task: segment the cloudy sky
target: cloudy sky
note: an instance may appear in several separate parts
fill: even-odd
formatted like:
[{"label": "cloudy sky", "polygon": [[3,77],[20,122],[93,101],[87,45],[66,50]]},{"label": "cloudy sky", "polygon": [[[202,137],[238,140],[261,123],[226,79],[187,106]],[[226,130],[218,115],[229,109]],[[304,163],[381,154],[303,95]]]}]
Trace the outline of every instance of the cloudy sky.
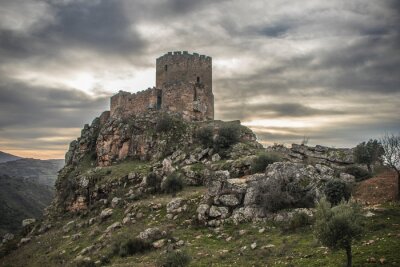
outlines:
[{"label": "cloudy sky", "polygon": [[78,136],[83,125],[108,108],[110,96],[120,90],[135,92],[155,85],[155,59],[168,51],[188,50],[213,57],[213,86],[217,119],[229,120],[238,119],[253,129],[264,144],[301,142],[304,136],[309,137],[312,145],[321,144],[339,147],[352,146],[369,138],[378,137],[385,132],[400,132],[400,2],[396,0],[367,1],[363,0],[306,1],[262,0],[239,0],[233,1],[195,0],[0,0],[0,150],[23,156],[42,158],[62,158],[70,141]]}]

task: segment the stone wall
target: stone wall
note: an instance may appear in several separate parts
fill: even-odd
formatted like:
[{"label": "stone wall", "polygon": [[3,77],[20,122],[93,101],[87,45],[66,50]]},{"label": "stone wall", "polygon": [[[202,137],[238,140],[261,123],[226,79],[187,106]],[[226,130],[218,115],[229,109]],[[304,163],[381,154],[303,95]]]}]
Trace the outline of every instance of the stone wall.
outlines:
[{"label": "stone wall", "polygon": [[212,60],[210,56],[200,55],[196,53],[190,54],[185,51],[181,52],[179,51],[174,53],[170,52],[156,59],[156,88],[162,88],[168,84],[179,82],[197,83],[201,83],[210,90],[212,90]]},{"label": "stone wall", "polygon": [[212,91],[212,61],[210,57],[202,55],[196,53],[190,54],[185,51],[183,53],[179,52],[170,52],[157,59],[156,66],[156,88],[152,88],[133,94],[122,91],[111,97],[110,117],[125,117],[129,115],[141,114],[149,110],[156,110],[160,109],[163,111],[181,114],[184,119],[191,121],[214,120],[214,97]]},{"label": "stone wall", "polygon": [[153,110],[158,108],[158,96],[162,97],[161,96],[161,90],[154,88],[149,88],[149,89],[135,93],[131,93],[123,91],[119,91],[119,93],[111,97],[110,110],[110,116],[114,117],[123,115],[121,116],[132,114],[140,114],[152,109]]},{"label": "stone wall", "polygon": [[213,109],[213,96],[202,84],[177,82],[178,83],[171,84],[164,87],[162,91],[162,105],[161,109],[168,112],[180,113],[185,120],[194,121],[200,121],[213,119],[214,110]]}]

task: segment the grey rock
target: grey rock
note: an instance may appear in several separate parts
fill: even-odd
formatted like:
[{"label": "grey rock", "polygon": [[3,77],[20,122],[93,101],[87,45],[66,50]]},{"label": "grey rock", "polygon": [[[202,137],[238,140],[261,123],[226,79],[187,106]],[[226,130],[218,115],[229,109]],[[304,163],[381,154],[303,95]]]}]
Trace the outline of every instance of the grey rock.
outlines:
[{"label": "grey rock", "polygon": [[107,209],[102,210],[99,217],[100,217],[101,220],[103,220],[111,216],[112,216],[113,212],[113,209],[109,208],[105,208]]},{"label": "grey rock", "polygon": [[35,223],[36,221],[36,219],[32,218],[28,218],[30,219],[24,219],[22,222],[22,227],[26,227]]},{"label": "grey rock", "polygon": [[236,195],[230,194],[225,194],[227,195],[222,195],[218,197],[219,202],[226,206],[233,207],[234,207],[240,204],[240,203]]},{"label": "grey rock", "polygon": [[149,228],[144,231],[139,233],[138,237],[143,240],[152,241],[160,237],[161,236],[161,232],[159,228],[155,227],[153,228]]}]

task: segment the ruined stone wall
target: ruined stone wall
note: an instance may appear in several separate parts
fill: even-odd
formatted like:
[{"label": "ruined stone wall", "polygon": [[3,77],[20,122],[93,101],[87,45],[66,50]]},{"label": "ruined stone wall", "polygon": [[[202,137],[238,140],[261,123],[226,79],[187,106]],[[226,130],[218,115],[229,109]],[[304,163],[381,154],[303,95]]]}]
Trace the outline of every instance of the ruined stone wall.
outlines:
[{"label": "ruined stone wall", "polygon": [[161,98],[161,91],[155,88],[149,88],[149,89],[135,93],[131,93],[123,91],[119,91],[119,93],[111,97],[110,110],[110,117],[129,115],[130,114],[137,114],[145,112],[150,109],[156,109],[159,107],[158,102],[161,100],[157,98],[160,96]]},{"label": "ruined stone wall", "polygon": [[167,85],[163,88],[162,93],[162,110],[169,112],[178,113],[182,114],[183,118],[190,121],[199,121],[213,119],[213,96],[203,85],[195,83],[190,83],[178,82],[173,84]]}]

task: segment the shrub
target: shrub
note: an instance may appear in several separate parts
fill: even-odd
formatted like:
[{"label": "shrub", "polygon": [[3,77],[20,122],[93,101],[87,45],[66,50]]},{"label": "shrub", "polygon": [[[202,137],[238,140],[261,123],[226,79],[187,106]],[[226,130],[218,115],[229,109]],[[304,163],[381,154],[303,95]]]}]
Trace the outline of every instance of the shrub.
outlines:
[{"label": "shrub", "polygon": [[338,179],[332,179],[326,183],[324,190],[324,192],[328,201],[333,205],[337,205],[340,201],[344,200],[348,201],[351,195],[351,191],[349,187],[345,182]]},{"label": "shrub", "polygon": [[195,134],[196,137],[204,147],[212,147],[213,145],[213,128],[211,127],[202,127],[198,129]]},{"label": "shrub", "polygon": [[281,160],[280,157],[276,154],[272,154],[274,153],[269,154],[263,153],[264,154],[260,154],[257,158],[255,158],[251,165],[251,171],[253,174],[256,173],[264,172],[266,168],[268,165]]},{"label": "shrub", "polygon": [[120,257],[124,257],[144,252],[151,249],[152,247],[150,243],[141,239],[137,238],[133,238],[135,239],[130,239],[121,243],[114,245],[114,249],[113,250],[114,254],[118,254]]},{"label": "shrub", "polygon": [[370,139],[367,143],[363,142],[357,145],[355,149],[354,150],[354,154],[355,162],[362,164],[366,164],[368,168],[369,172],[371,172],[371,164],[374,164],[373,163],[381,160],[381,156],[384,154],[384,150],[380,142],[377,140]]},{"label": "shrub", "polygon": [[326,199],[322,199],[317,205],[316,222],[314,228],[314,233],[317,238],[323,245],[333,249],[345,249],[347,256],[347,265],[348,267],[352,266],[352,252],[351,248],[353,239],[360,239],[363,231],[363,225],[361,209],[353,204],[341,202],[340,204],[332,208],[328,201]]},{"label": "shrub", "polygon": [[167,177],[163,184],[162,190],[166,193],[171,193],[174,197],[176,193],[177,192],[182,190],[184,186],[183,179],[180,177],[178,173],[174,172]]},{"label": "shrub", "polygon": [[256,202],[263,207],[266,211],[275,212],[282,209],[287,207],[289,204],[290,197],[286,191],[282,190],[282,184],[277,180],[269,180],[268,184],[264,184],[260,186],[259,193],[256,198]]},{"label": "shrub", "polygon": [[283,230],[289,231],[293,231],[299,228],[301,228],[307,226],[312,225],[313,221],[313,218],[308,215],[304,212],[298,212],[293,215],[293,216],[289,221],[287,224],[283,225]]},{"label": "shrub", "polygon": [[151,188],[154,188],[155,191],[157,191],[159,190],[160,182],[156,174],[152,172],[147,176],[146,181],[146,185]]},{"label": "shrub", "polygon": [[353,166],[346,167],[346,168],[344,171],[344,172],[354,176],[357,182],[358,182],[371,178],[372,176],[368,171],[362,168],[353,165]]},{"label": "shrub", "polygon": [[240,140],[240,125],[234,124],[228,124],[220,127],[218,131],[218,134],[216,138],[214,143],[214,147],[216,151],[220,151],[224,149],[227,149]]},{"label": "shrub", "polygon": [[160,133],[163,132],[167,132],[171,130],[173,128],[174,122],[173,118],[168,115],[164,115],[157,119],[155,128],[156,132]]},{"label": "shrub", "polygon": [[95,267],[96,265],[94,261],[92,260],[88,260],[82,259],[84,260],[81,260],[76,263],[76,267]]},{"label": "shrub", "polygon": [[190,256],[189,255],[186,251],[171,251],[173,252],[168,252],[164,258],[161,261],[159,265],[163,267],[181,267],[188,266],[191,260]]}]

